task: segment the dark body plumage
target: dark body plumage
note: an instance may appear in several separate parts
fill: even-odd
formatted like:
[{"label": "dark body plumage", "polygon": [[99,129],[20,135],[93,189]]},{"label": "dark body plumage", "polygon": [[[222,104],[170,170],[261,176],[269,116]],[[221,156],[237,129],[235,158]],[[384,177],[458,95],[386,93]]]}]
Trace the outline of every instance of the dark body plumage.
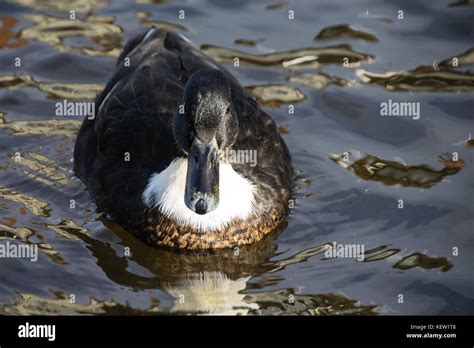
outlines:
[{"label": "dark body plumage", "polygon": [[[96,116],[94,120],[85,119],[79,132],[74,151],[74,171],[92,194],[100,211],[110,215],[113,219],[139,238],[152,245],[191,249],[203,249],[229,247],[258,240],[275,228],[285,216],[292,188],[292,173],[291,159],[287,148],[277,131],[274,121],[260,108],[256,102],[227,71],[176,33],[164,30],[153,29],[130,40],[118,60],[115,73],[103,91],[96,99]],[[257,149],[257,164],[254,168],[246,164],[232,164],[233,169],[255,185],[255,208],[250,219],[243,221],[234,221],[221,231],[200,232],[166,217],[156,208],[151,208],[144,203],[141,196],[151,175],[163,171],[176,157],[186,157],[176,145],[172,130],[173,115],[182,97],[184,87],[192,74],[203,68],[220,69],[230,79],[232,102],[239,120],[239,132],[233,149]],[[124,160],[129,153],[129,161]]]}]

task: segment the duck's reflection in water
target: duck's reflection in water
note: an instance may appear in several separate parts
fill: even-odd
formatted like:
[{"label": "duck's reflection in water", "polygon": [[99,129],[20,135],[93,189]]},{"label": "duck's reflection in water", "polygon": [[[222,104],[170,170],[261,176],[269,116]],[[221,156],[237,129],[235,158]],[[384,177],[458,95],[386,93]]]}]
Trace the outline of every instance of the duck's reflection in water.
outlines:
[{"label": "duck's reflection in water", "polygon": [[249,314],[249,311],[258,309],[258,304],[246,302],[245,299],[246,295],[241,292],[246,289],[247,283],[251,276],[234,279],[227,278],[226,274],[218,271],[203,271],[201,272],[188,274],[183,280],[170,285],[164,289],[176,299],[170,311],[176,313],[187,313],[191,312],[224,315],[244,315]]},{"label": "duck's reflection in water", "polygon": [[[252,277],[280,270],[291,264],[304,261],[311,256],[322,253],[326,250],[326,246],[321,246],[296,255],[294,259],[290,258],[279,261],[270,261],[271,257],[276,256],[276,246],[273,242],[276,236],[287,227],[285,222],[278,230],[257,243],[232,249],[219,250],[212,252],[195,252],[191,253],[151,248],[137,240],[119,226],[103,218],[104,225],[110,229],[120,238],[124,251],[119,250],[110,244],[81,233],[76,235],[85,242],[87,247],[97,259],[97,263],[110,279],[116,283],[129,287],[135,290],[160,289],[175,297],[171,308],[161,308],[153,313],[238,315],[291,313],[296,314],[375,314],[374,310],[375,306],[361,306],[355,301],[339,295],[327,294],[308,295],[295,293],[294,289],[283,289],[275,291],[249,292],[248,280]],[[137,265],[146,270],[138,270]]]},{"label": "duck's reflection in water", "polygon": [[[247,287],[247,282],[252,276],[261,274],[270,269],[269,265],[262,266],[275,254],[276,247],[272,242],[278,232],[254,244],[232,249],[220,250],[212,252],[178,252],[173,250],[157,249],[149,247],[133,237],[119,226],[105,219],[101,219],[104,225],[114,232],[120,239],[125,251],[121,252],[107,243],[83,234],[76,234],[85,242],[87,247],[97,259],[97,263],[110,279],[116,283],[138,290],[155,289],[163,290],[175,298],[173,306],[166,311],[178,314],[189,313],[243,315],[248,314],[250,310],[255,309],[259,306],[244,300],[245,294],[241,293]],[[145,269],[145,273],[137,269],[137,265]],[[137,271],[132,273],[131,267]],[[280,226],[282,231],[286,226]],[[131,256],[122,256],[126,254]]]}]

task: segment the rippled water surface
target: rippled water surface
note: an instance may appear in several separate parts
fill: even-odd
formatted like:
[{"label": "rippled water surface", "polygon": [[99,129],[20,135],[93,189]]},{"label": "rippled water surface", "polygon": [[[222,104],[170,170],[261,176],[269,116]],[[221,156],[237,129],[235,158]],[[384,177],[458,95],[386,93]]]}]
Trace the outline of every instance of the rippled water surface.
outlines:
[{"label": "rippled water surface", "polygon": [[[291,1],[107,1],[17,0],[0,3],[0,240],[39,246],[38,262],[12,258],[0,258],[0,314],[125,314],[190,313],[263,314],[474,314],[473,170],[474,93],[474,7],[470,1]],[[260,242],[240,249],[198,254],[177,253],[149,248],[95,212],[94,204],[72,171],[72,149],[81,118],[53,116],[57,100],[93,100],[111,75],[124,42],[145,27],[153,26],[179,31],[230,70],[275,119],[292,155],[297,176],[294,206],[285,226]],[[420,118],[380,116],[381,102],[420,102]],[[325,253],[334,243],[364,245],[365,259],[327,257]],[[69,20],[69,10],[76,11],[76,20]],[[179,11],[184,9],[185,19],[178,19]],[[21,66],[15,66],[16,57],[21,57]]]}]

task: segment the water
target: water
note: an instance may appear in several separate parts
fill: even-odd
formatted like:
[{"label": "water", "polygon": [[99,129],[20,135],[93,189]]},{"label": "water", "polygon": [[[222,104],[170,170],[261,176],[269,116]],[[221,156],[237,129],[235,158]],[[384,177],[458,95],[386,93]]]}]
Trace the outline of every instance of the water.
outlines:
[{"label": "water", "polygon": [[[232,1],[22,1],[0,2],[0,118],[0,240],[39,246],[38,262],[5,257],[0,263],[0,314],[145,314],[168,313],[269,314],[470,314],[474,313],[473,172],[472,121],[474,78],[468,71],[472,69],[473,25],[474,6],[459,1],[355,1],[301,1],[279,2]],[[148,24],[182,31],[188,38],[224,64],[256,96],[276,121],[292,154],[297,175],[295,206],[282,229],[253,246],[205,254],[176,253],[149,248],[100,215],[79,180],[71,173],[73,141],[81,120],[76,117],[57,117],[54,113],[57,100],[91,100],[112,74],[115,59],[125,41]],[[420,117],[381,117],[380,108],[387,101],[419,103]],[[334,243],[364,245],[366,255],[363,263],[352,258],[327,258],[324,253]],[[71,9],[77,10],[75,22],[66,19]],[[240,57],[240,67],[233,66],[233,57]],[[21,57],[21,67],[14,67],[15,57]],[[452,67],[452,57],[459,57],[458,67]],[[185,10],[185,20],[178,19],[179,10]],[[288,11],[293,9],[295,20],[288,19]],[[329,28],[341,24],[355,26]]]}]

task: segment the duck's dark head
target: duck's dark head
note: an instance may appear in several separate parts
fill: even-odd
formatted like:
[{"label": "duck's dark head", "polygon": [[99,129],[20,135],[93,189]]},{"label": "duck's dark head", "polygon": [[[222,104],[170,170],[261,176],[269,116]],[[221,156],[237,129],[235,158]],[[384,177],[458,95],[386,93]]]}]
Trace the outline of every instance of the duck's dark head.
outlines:
[{"label": "duck's dark head", "polygon": [[238,133],[239,123],[232,103],[230,83],[228,79],[221,71],[213,69],[203,69],[194,73],[186,84],[182,101],[178,107],[173,120],[173,131],[175,139],[179,147],[187,156],[188,162],[185,193],[184,201],[187,207],[198,214],[206,214],[216,209],[219,203],[219,168],[220,154],[230,147],[234,143]]}]

